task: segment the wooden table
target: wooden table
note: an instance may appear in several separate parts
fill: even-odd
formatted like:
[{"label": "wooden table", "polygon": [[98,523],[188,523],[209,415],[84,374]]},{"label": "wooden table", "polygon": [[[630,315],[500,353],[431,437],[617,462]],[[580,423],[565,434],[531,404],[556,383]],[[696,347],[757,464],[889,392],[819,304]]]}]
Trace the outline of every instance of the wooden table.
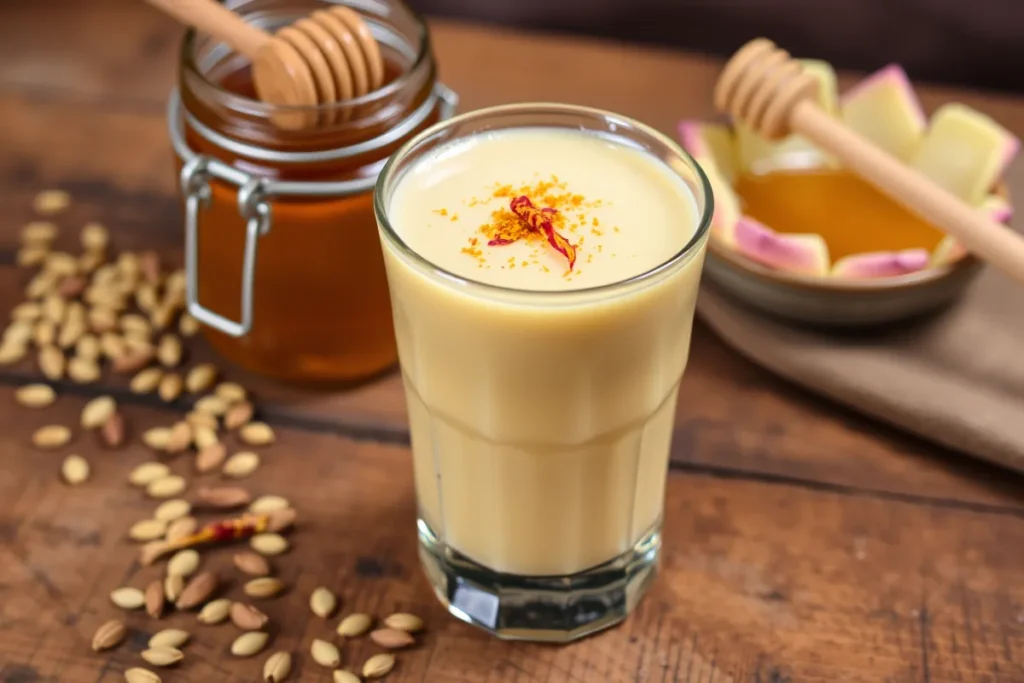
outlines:
[{"label": "wooden table", "polygon": [[[422,645],[404,655],[389,681],[520,683],[542,682],[1024,681],[1024,488],[1020,479],[878,426],[774,379],[725,348],[698,323],[682,393],[667,498],[663,571],[651,594],[623,626],[567,647],[501,643],[445,615],[419,572],[415,550],[411,472],[401,388],[394,375],[346,393],[319,396],[232,374],[257,390],[266,416],[282,436],[251,485],[256,492],[279,492],[297,502],[304,522],[294,534],[295,551],[277,563],[296,590],[267,608],[281,628],[274,646],[305,653],[312,638],[331,631],[309,615],[306,598],[321,583],[340,591],[346,611],[413,610],[429,619]],[[50,185],[70,189],[76,200],[66,225],[97,218],[111,227],[121,248],[153,247],[180,260],[182,237],[165,129],[164,102],[173,78],[178,28],[136,0],[55,1],[0,5],[0,185],[5,213],[0,229],[0,310],[14,305],[27,276],[12,265],[19,226],[28,221],[33,193]],[[110,455],[82,438],[74,447],[94,462],[95,478],[72,490],[56,480],[59,457],[29,448],[29,433],[44,422],[74,423],[85,397],[110,390],[125,402],[133,431],[172,421],[181,410],[129,395],[121,381],[83,388],[72,385],[52,410],[29,413],[12,402],[12,387],[38,375],[30,364],[0,371],[0,681],[11,683],[119,681],[156,625],[142,615],[130,616],[130,641],[108,657],[91,654],[88,644],[95,627],[116,613],[106,594],[122,582],[143,586],[156,572],[133,564],[135,549],[123,537],[128,522],[148,515],[153,505],[124,483],[127,469],[148,456],[141,444]],[[444,78],[470,108],[518,99],[554,99],[620,110],[670,132],[678,118],[708,116],[717,63],[692,56],[583,41],[521,35],[438,21],[433,27]],[[165,682],[252,681],[259,676],[260,662],[230,660],[224,653],[233,627],[203,628],[184,666],[164,675]],[[926,105],[956,97],[983,108],[1019,134],[1024,133],[1024,100],[927,88]],[[328,680],[305,656],[298,681]],[[197,630],[192,616],[175,614],[164,622]],[[346,653],[354,664],[372,650],[359,642]]]}]

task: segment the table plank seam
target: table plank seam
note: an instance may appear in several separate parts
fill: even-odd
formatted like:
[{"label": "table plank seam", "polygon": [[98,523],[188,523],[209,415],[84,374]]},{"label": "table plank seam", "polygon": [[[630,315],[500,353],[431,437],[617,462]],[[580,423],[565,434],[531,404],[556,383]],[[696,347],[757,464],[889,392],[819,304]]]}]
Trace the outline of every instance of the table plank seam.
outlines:
[{"label": "table plank seam", "polygon": [[853,497],[903,503],[925,507],[954,510],[983,514],[1024,518],[1024,509],[1009,506],[980,503],[949,498],[941,498],[853,486],[821,481],[788,475],[729,468],[705,464],[678,462],[670,462],[669,469],[673,471],[726,480],[750,481],[768,484],[790,486],[821,492]]}]

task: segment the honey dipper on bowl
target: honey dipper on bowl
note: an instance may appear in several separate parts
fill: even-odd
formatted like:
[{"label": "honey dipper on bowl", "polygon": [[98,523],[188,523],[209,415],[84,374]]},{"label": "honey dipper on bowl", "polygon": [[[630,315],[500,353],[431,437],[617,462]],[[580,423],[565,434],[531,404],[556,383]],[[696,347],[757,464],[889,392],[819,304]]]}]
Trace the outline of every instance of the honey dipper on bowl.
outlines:
[{"label": "honey dipper on bowl", "polygon": [[[369,27],[357,11],[341,5],[318,11],[279,30],[273,35],[249,23],[214,0],[146,0],[179,21],[220,39],[251,60],[255,90],[259,98],[266,103],[297,108],[276,113],[273,118],[278,127],[299,130],[317,125],[319,116],[310,107],[344,102],[377,89],[384,83],[384,63],[380,48]],[[331,113],[325,113],[324,124],[331,121]]]},{"label": "honey dipper on bowl", "polygon": [[715,87],[714,98],[715,107],[749,126],[766,139],[778,139],[791,133],[797,133],[832,155],[879,190],[958,239],[969,250],[1019,282],[1024,283],[1024,238],[974,209],[924,175],[883,151],[822,110],[816,102],[817,84],[789,54],[767,39],[759,38],[746,44],[727,63]]}]

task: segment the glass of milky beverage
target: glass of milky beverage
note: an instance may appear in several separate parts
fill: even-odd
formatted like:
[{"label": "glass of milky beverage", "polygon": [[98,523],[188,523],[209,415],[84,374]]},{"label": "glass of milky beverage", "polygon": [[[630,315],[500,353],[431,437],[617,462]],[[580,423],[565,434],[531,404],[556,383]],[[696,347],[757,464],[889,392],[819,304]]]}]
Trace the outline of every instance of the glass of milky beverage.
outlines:
[{"label": "glass of milky beverage", "polygon": [[453,614],[505,638],[568,641],[618,622],[634,607],[655,574],[659,552],[664,492],[678,386],[686,364],[696,297],[712,209],[711,191],[699,166],[671,140],[641,123],[600,110],[556,104],[523,104],[474,111],[428,129],[395,152],[379,177],[375,198],[411,428],[421,558],[434,589]]}]

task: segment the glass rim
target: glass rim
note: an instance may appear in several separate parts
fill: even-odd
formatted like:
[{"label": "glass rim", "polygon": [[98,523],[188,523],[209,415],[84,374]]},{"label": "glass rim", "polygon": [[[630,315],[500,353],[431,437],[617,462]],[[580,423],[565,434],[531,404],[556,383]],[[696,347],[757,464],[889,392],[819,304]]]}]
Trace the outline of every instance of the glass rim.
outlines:
[{"label": "glass rim", "polygon": [[[465,288],[494,294],[519,295],[542,298],[570,297],[591,295],[614,291],[653,280],[689,258],[706,239],[710,230],[714,207],[714,201],[710,182],[700,165],[682,146],[667,135],[635,119],[606,110],[580,105],[544,102],[525,102],[481,108],[467,112],[430,126],[409,140],[391,155],[378,177],[374,191],[373,206],[379,230],[400,255],[420,270]],[[652,139],[680,158],[694,174],[699,183],[704,202],[694,234],[679,250],[660,263],[642,272],[625,279],[599,285],[574,289],[536,290],[511,287],[484,282],[457,274],[431,261],[410,247],[392,226],[385,203],[384,192],[398,164],[414,151],[418,145],[442,131],[473,120],[505,115],[525,114],[532,111],[547,114],[573,114],[604,120],[610,119],[629,127]],[[677,174],[677,170],[663,160],[658,159]],[[527,127],[514,125],[507,128]]]},{"label": "glass rim", "polygon": [[[409,14],[415,25],[418,41],[416,55],[409,67],[394,79],[377,89],[344,101],[313,105],[290,105],[270,104],[258,99],[247,97],[225,88],[207,75],[196,61],[196,41],[200,35],[211,37],[191,27],[187,29],[181,43],[181,63],[185,69],[200,79],[202,85],[233,108],[269,117],[275,114],[300,113],[320,113],[372,104],[390,97],[403,90],[430,59],[432,52],[429,29],[423,16],[403,1],[401,5]],[[340,4],[330,1],[326,4]]]}]

